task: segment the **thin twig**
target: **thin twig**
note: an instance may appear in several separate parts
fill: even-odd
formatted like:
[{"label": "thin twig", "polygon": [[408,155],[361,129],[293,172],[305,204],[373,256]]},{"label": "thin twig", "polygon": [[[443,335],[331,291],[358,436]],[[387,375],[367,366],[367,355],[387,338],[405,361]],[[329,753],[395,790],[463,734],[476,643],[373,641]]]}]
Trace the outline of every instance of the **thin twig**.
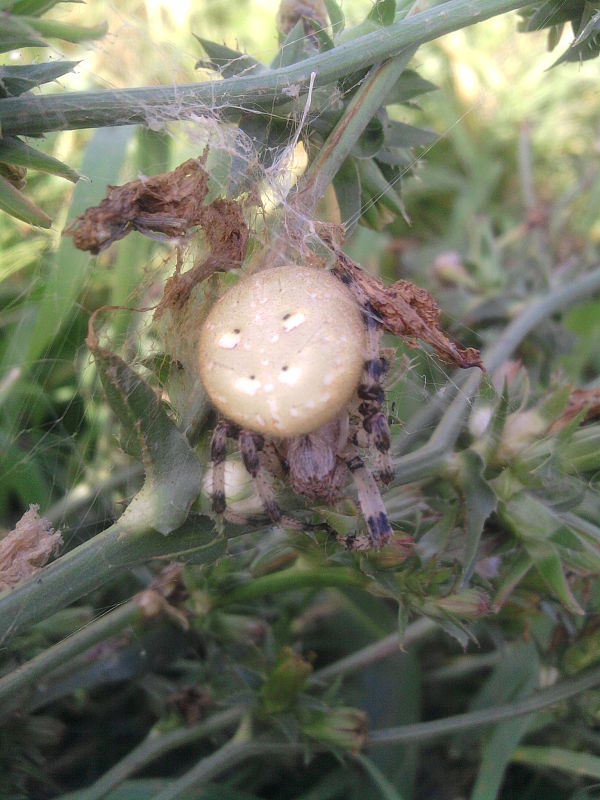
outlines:
[{"label": "thin twig", "polygon": [[452,716],[443,719],[401,726],[372,732],[369,738],[369,744],[374,747],[387,744],[430,740],[444,736],[537,712],[562,702],[592,688],[600,685],[600,669],[596,668],[575,679],[562,682],[550,688],[539,691],[529,698],[521,699],[518,702]]},{"label": "thin twig", "polygon": [[441,5],[397,21],[390,25],[289,66],[243,77],[169,87],[155,87],[39,95],[0,99],[0,120],[3,134],[35,135],[55,130],[77,129],[145,123],[150,119],[175,120],[189,119],[219,111],[225,116],[239,113],[238,106],[271,108],[275,102],[289,102],[289,88],[296,87],[303,93],[309,85],[311,73],[316,72],[315,87],[326,85],[348,75],[397,55],[404,49],[419,45],[461,28],[530,4],[521,0],[451,0]]}]

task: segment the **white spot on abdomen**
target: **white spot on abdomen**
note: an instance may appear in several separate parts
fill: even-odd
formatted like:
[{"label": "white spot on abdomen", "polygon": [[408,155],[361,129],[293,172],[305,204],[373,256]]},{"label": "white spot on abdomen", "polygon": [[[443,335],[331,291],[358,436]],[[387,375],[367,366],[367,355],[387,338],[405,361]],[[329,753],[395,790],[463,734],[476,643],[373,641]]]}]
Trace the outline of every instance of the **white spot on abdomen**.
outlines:
[{"label": "white spot on abdomen", "polygon": [[239,391],[250,396],[254,396],[258,390],[261,386],[261,384],[258,380],[249,378],[241,377],[237,377],[234,382],[234,387]]},{"label": "white spot on abdomen", "polygon": [[284,321],[283,327],[286,332],[290,331],[299,326],[303,323],[306,319],[305,315],[301,312],[296,312]]},{"label": "white spot on abdomen", "polygon": [[233,349],[238,345],[240,341],[240,337],[239,333],[227,332],[218,339],[218,343],[219,347],[226,349]]},{"label": "white spot on abdomen", "polygon": [[278,377],[278,381],[291,387],[295,385],[298,381],[302,373],[302,369],[298,367],[292,367],[285,371],[281,371]]}]

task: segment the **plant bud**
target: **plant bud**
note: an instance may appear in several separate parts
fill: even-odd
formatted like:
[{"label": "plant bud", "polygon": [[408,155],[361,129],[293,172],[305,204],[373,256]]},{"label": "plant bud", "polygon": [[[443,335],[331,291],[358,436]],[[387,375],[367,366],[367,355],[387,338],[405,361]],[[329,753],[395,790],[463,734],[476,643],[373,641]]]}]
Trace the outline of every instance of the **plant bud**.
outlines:
[{"label": "plant bud", "polygon": [[462,619],[475,619],[486,615],[490,610],[490,598],[483,592],[476,589],[465,589],[463,591],[433,600],[426,603],[424,610],[428,613],[435,614],[440,611],[446,612]]},{"label": "plant bud", "polygon": [[289,647],[284,647],[277,664],[267,679],[261,690],[261,695],[265,709],[268,713],[277,713],[290,707],[295,700],[297,694],[304,686],[312,670],[311,664],[296,653]]},{"label": "plant bud", "polygon": [[403,563],[413,552],[414,540],[410,535],[397,532],[390,541],[390,542],[378,551],[373,553],[370,559],[374,566],[380,569],[393,569]]},{"label": "plant bud", "polygon": [[502,462],[507,462],[547,431],[548,422],[537,408],[526,411],[517,412],[508,416],[497,452],[497,459]]},{"label": "plant bud", "polygon": [[302,725],[302,729],[305,734],[320,741],[349,750],[354,753],[358,752],[365,744],[368,738],[366,716],[365,712],[349,707],[338,707],[330,710],[326,713],[316,715]]},{"label": "plant bud", "polygon": [[476,288],[476,284],[468,273],[463,264],[460,254],[455,251],[447,251],[438,255],[434,262],[434,273],[440,282],[449,285],[460,286],[473,289]]}]

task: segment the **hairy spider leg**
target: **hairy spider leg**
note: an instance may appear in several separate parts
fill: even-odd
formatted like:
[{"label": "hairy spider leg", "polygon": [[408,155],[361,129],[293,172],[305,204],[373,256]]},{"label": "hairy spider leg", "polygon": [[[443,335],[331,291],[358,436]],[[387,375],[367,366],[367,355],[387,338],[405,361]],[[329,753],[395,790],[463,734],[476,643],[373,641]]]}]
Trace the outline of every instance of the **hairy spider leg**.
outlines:
[{"label": "hairy spider leg", "polygon": [[358,409],[366,436],[357,435],[356,441],[359,446],[367,446],[372,442],[377,450],[378,462],[378,477],[387,486],[393,479],[393,468],[390,452],[391,436],[387,419],[382,409],[385,398],[382,384],[389,367],[389,361],[380,356],[379,344],[382,333],[382,325],[363,288],[355,281],[342,253],[336,250],[337,259],[332,272],[351,292],[362,309],[363,318],[367,332],[367,351],[363,374],[363,379],[357,390],[361,402]]},{"label": "hairy spider leg", "polygon": [[344,543],[352,549],[361,550],[372,547],[379,548],[385,545],[392,538],[393,533],[382,498],[376,483],[354,446],[347,446],[342,455],[353,478],[357,489],[358,497],[362,512],[367,524],[367,535],[347,539]]},{"label": "hairy spider leg", "polygon": [[219,418],[212,437],[211,444],[212,480],[212,491],[211,495],[212,509],[216,515],[223,515],[226,508],[225,483],[225,473],[226,447],[227,439],[230,434],[230,423]]},{"label": "hairy spider leg", "polygon": [[273,522],[278,523],[282,520],[282,514],[277,504],[273,490],[266,476],[266,472],[260,461],[259,452],[264,446],[264,437],[251,431],[241,430],[238,437],[241,456],[245,467],[255,483],[256,489],[266,513]]},{"label": "hairy spider leg", "polygon": [[363,312],[367,333],[367,358],[364,365],[363,379],[356,392],[361,400],[358,409],[362,419],[362,426],[367,435],[368,443],[373,443],[377,451],[378,459],[378,477],[386,486],[393,480],[393,470],[390,452],[391,438],[387,417],[382,411],[385,396],[382,383],[389,368],[389,361],[380,355],[379,344],[382,331],[369,305]]},{"label": "hairy spider leg", "polygon": [[[304,527],[301,522],[288,516],[283,516],[276,502],[273,490],[266,476],[266,472],[261,462],[262,449],[268,446],[261,435],[241,429],[236,425],[220,417],[214,430],[211,442],[212,484],[211,496],[212,500],[212,508],[215,514],[233,524],[244,524],[248,521],[246,517],[227,508],[225,490],[225,477],[226,445],[229,438],[237,440],[245,469],[252,477],[266,514],[272,521],[285,527],[299,530]],[[274,458],[272,453],[268,453],[268,459]]]}]

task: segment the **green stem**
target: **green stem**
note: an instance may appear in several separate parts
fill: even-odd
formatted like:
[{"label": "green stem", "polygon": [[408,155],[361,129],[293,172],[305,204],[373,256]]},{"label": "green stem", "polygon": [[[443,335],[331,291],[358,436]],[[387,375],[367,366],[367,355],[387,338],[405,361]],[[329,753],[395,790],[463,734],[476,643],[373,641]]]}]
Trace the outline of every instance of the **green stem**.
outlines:
[{"label": "green stem", "polygon": [[305,93],[311,80],[311,73],[316,73],[315,86],[321,86],[395,56],[403,50],[435,39],[443,35],[500,14],[532,4],[521,0],[450,0],[441,5],[395,22],[391,25],[342,44],[329,51],[314,56],[292,65],[253,76],[231,78],[220,81],[189,84],[172,87],[153,87],[29,96],[1,99],[0,104],[0,118],[3,135],[13,134],[32,135],[49,131],[145,123],[149,120],[187,119],[211,112],[226,114],[227,109],[238,114],[240,105],[251,107],[257,104],[269,106],[279,101],[289,101],[289,88],[294,87]]},{"label": "green stem", "polygon": [[[133,567],[153,559],[171,560],[184,557],[189,561],[212,563],[225,549],[225,538],[215,536],[213,523],[208,518],[189,517],[184,525],[166,537],[149,527],[133,526],[123,519],[88,541],[74,549],[0,597],[0,641],[4,641],[103,585],[116,576]],[[239,536],[246,531],[238,529],[232,534]]]},{"label": "green stem", "polygon": [[214,733],[237,724],[247,709],[235,707],[213,715],[204,721],[188,728],[181,728],[159,736],[152,732],[146,739],[106,773],[89,788],[68,795],[62,800],[99,800],[129,777],[144,767],[149,763],[177,748],[186,746],[197,742]]},{"label": "green stem", "polygon": [[207,757],[198,762],[194,767],[154,796],[151,800],[180,800],[213,778],[252,757],[259,756],[263,759],[271,755],[298,756],[304,752],[304,746],[300,744],[283,744],[257,741],[239,742],[232,740]]},{"label": "green stem", "polygon": [[421,618],[407,627],[403,635],[399,633],[394,633],[355,652],[313,673],[309,679],[309,684],[319,684],[332,678],[349,673],[355,673],[369,665],[401,652],[400,647],[404,649],[426,637],[439,627],[434,622],[426,618]]},{"label": "green stem", "polygon": [[[480,372],[474,369],[467,377],[457,395],[447,409],[429,440],[425,445],[413,452],[400,457],[395,462],[395,485],[403,484],[430,476],[441,467],[449,450],[454,446],[481,380]],[[492,373],[513,353],[529,332],[547,317],[600,291],[600,267],[575,279],[568,285],[558,285],[544,297],[531,304],[515,319],[509,324],[493,346],[484,353],[483,361],[488,372]]]},{"label": "green stem", "polygon": [[342,117],[329,135],[320,151],[299,183],[298,190],[294,199],[294,205],[302,212],[312,213],[318,201],[323,195],[373,116],[406,67],[417,49],[413,47],[404,51],[398,56],[382,65],[373,68],[348,105]]},{"label": "green stem", "polygon": [[233,589],[216,602],[220,605],[244,602],[278,592],[297,590],[303,588],[358,587],[364,586],[366,582],[365,578],[355,570],[338,567],[334,568],[321,568],[314,569],[301,569],[293,568],[279,571],[255,579],[251,582]]},{"label": "green stem", "polygon": [[369,738],[369,744],[373,746],[431,740],[436,738],[534,713],[562,702],[585,691],[600,685],[600,668],[595,668],[575,679],[562,682],[550,688],[540,691],[528,698],[522,699],[518,702],[457,715],[438,720],[401,726],[372,732]]},{"label": "green stem", "polygon": [[67,663],[96,644],[137,623],[143,618],[143,613],[136,601],[132,600],[92,622],[71,636],[42,652],[36,657],[20,666],[12,672],[0,678],[0,716],[4,716],[12,707],[11,701],[19,691],[45,677],[54,669]]}]

